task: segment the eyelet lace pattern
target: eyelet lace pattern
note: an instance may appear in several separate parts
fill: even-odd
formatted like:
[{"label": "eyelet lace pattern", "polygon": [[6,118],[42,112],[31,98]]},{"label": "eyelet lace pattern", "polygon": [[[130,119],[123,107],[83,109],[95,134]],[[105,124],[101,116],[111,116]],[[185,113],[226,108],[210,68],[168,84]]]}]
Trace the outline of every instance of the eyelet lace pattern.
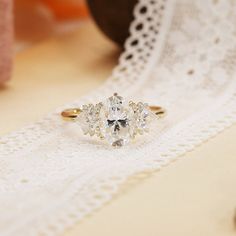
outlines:
[{"label": "eyelet lace pattern", "polygon": [[[201,0],[196,1],[180,0],[176,3],[172,0],[141,0],[134,9],[135,19],[130,28],[130,36],[125,43],[125,50],[111,76],[104,85],[91,94],[61,108],[40,121],[0,139],[0,163],[1,167],[0,190],[1,209],[0,214],[0,235],[22,235],[26,236],[49,235],[57,235],[95,210],[111,199],[128,177],[144,171],[160,169],[190,150],[236,122],[236,79],[235,75],[236,61],[236,26],[236,2],[232,0],[227,1]],[[155,127],[144,139],[140,138],[135,143],[121,149],[115,150],[101,142],[83,136],[74,124],[64,124],[58,115],[61,110],[68,107],[80,105],[84,103],[100,101],[104,98],[110,96],[113,92],[152,104],[160,104],[168,109],[168,116]]]}]

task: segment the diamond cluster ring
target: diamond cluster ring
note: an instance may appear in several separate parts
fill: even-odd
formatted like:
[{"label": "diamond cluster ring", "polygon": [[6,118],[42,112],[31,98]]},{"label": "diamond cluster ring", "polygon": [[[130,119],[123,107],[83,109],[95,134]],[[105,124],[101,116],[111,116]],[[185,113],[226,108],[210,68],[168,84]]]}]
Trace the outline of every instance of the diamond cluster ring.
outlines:
[{"label": "diamond cluster ring", "polygon": [[149,131],[150,124],[154,119],[162,117],[165,115],[165,111],[162,107],[156,106],[148,106],[148,104],[140,102],[136,103],[131,101],[127,102],[120,96],[116,93],[114,93],[113,96],[109,97],[106,101],[95,104],[88,104],[84,105],[80,108],[73,108],[64,110],[61,114],[64,119],[76,122],[80,125],[84,134],[92,136],[97,135],[100,139],[104,139],[114,147],[120,147],[127,144],[137,136]]}]

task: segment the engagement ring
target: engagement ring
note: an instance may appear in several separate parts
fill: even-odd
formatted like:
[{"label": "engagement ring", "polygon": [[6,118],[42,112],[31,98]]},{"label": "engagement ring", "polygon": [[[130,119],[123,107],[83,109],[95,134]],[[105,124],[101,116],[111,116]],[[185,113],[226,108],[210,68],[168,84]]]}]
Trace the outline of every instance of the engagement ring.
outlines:
[{"label": "engagement ring", "polygon": [[64,110],[61,114],[64,119],[76,122],[79,124],[82,130],[85,135],[89,134],[91,136],[95,135],[101,139],[105,139],[108,143],[115,147],[120,147],[127,144],[137,136],[149,131],[150,124],[154,119],[163,117],[165,115],[165,111],[162,107],[156,106],[148,106],[148,104],[140,102],[136,103],[132,101],[127,103],[123,98],[116,93],[114,95],[108,98],[106,101],[95,104],[88,104],[84,105],[80,108],[73,108]]}]

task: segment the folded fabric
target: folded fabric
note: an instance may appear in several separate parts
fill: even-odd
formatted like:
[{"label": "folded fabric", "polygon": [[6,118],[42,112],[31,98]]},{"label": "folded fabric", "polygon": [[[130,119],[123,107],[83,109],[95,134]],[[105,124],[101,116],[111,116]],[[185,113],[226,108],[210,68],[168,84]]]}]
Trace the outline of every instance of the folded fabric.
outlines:
[{"label": "folded fabric", "polygon": [[12,44],[13,38],[12,9],[12,1],[10,0],[0,0],[0,84],[9,79],[10,78],[12,63]]}]

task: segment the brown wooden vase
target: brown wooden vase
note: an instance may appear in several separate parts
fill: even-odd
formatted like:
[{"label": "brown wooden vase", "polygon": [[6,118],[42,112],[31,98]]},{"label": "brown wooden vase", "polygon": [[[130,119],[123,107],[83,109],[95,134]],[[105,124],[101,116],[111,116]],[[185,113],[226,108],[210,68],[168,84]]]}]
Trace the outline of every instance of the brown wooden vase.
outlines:
[{"label": "brown wooden vase", "polygon": [[133,18],[133,9],[138,0],[87,0],[88,5],[91,13],[95,21],[101,30],[112,40],[121,46],[123,46],[125,40],[129,34],[129,26]]}]

